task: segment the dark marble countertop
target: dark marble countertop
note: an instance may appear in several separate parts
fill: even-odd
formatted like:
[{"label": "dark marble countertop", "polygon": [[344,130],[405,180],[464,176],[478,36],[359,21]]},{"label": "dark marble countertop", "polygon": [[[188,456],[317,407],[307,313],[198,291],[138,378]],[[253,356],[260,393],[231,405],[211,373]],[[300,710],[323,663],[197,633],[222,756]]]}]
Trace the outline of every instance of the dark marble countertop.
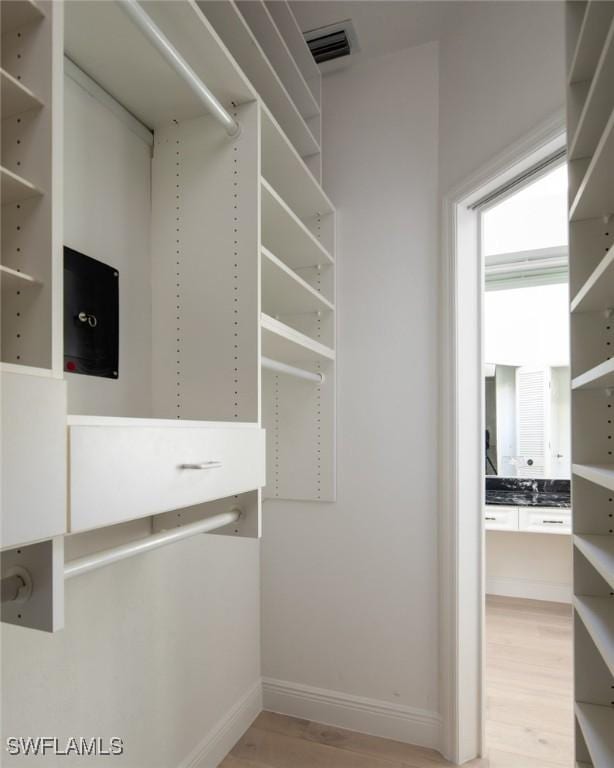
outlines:
[{"label": "dark marble countertop", "polygon": [[487,505],[525,506],[571,508],[570,480],[561,479],[506,478],[487,475],[486,479],[485,500]]},{"label": "dark marble countertop", "polygon": [[504,491],[487,491],[485,500],[487,505],[529,506],[544,507],[549,507],[570,508],[571,504],[569,494],[559,493],[535,493]]}]

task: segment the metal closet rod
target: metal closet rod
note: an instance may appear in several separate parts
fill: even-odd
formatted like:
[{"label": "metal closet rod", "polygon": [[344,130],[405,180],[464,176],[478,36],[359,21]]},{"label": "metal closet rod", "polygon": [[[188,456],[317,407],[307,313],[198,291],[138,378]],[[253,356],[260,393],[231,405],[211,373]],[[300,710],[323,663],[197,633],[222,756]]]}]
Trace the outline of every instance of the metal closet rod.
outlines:
[{"label": "metal closet rod", "polygon": [[[227,512],[220,513],[209,518],[155,534],[146,537],[132,542],[85,556],[65,563],[64,570],[64,578],[69,579],[119,561],[195,535],[210,532],[224,526],[237,522],[241,516],[241,510],[236,507]],[[27,572],[24,576],[18,575],[7,576],[1,580],[2,603],[11,602],[19,598],[21,589],[32,579]]]},{"label": "metal closet rod", "polygon": [[129,543],[95,553],[67,562],[64,569],[64,578],[68,579],[96,569],[122,560],[198,534],[209,532],[238,521],[241,515],[241,510],[237,508],[221,513],[208,518],[173,529],[160,532]]},{"label": "metal closet rod", "polygon": [[122,8],[169,64],[195,93],[210,114],[220,122],[230,137],[237,137],[240,133],[240,125],[223,106],[157,26],[136,0],[116,0]]},{"label": "metal closet rod", "polygon": [[321,373],[316,373],[294,366],[265,357],[261,357],[261,364],[263,368],[277,372],[290,375],[299,378],[314,382],[320,384],[324,381],[324,375]]}]

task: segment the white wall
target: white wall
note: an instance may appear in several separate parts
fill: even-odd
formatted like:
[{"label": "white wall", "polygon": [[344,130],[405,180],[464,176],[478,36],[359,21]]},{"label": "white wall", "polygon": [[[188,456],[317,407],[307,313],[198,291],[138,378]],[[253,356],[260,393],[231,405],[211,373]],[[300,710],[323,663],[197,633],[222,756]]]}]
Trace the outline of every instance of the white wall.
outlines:
[{"label": "white wall", "polygon": [[[221,719],[251,691],[235,731],[231,731],[221,749],[223,755],[258,711],[260,698],[259,541],[212,535],[202,535],[67,581],[65,630],[51,635],[2,624],[2,656],[3,736],[118,737],[124,740],[125,754],[112,764],[129,768],[175,768],[195,749],[217,746],[206,741]],[[88,186],[89,192],[113,189],[113,173],[140,199],[149,199],[149,167],[133,157],[132,164],[113,162],[125,152],[142,152],[137,138],[114,115],[74,84],[69,83],[67,104],[71,124],[66,127],[71,138],[75,120],[91,126],[90,118],[103,123],[106,155],[92,152],[85,162],[73,148],[66,155],[70,178],[80,187]],[[67,560],[150,533],[148,519],[66,539]],[[97,387],[106,407],[121,410],[126,403]],[[1,766],[32,764],[30,759],[1,755]],[[76,764],[72,759],[45,757],[45,766]],[[123,264],[122,276],[135,279],[134,264]],[[81,406],[89,397],[76,386],[72,393]],[[143,178],[123,179],[129,168],[143,174]],[[80,221],[66,228],[74,237],[80,233]],[[135,396],[130,377],[122,395]],[[197,768],[213,768],[217,761],[204,760]],[[123,321],[132,319],[128,309]],[[142,397],[149,406],[148,392]]]},{"label": "white wall", "polygon": [[[437,468],[436,464],[437,318],[437,45],[429,44],[365,62],[324,79],[324,182],[338,210],[338,498],[335,504],[266,502],[263,525],[263,675],[294,684],[314,686],[345,695],[356,695],[432,713],[437,711]],[[347,712],[318,708],[319,717],[340,720]],[[293,699],[283,705],[308,715],[305,702]],[[399,721],[407,738],[417,738],[410,722]],[[268,695],[265,687],[265,704],[279,707],[280,699]],[[351,724],[373,729],[372,719]]]},{"label": "white wall", "polygon": [[486,593],[535,599],[552,600],[559,602],[571,602],[572,590],[572,549],[571,536],[551,534],[486,531]]},{"label": "white wall", "polygon": [[445,17],[440,46],[440,191],[445,193],[497,154],[532,130],[564,105],[564,2],[508,2],[454,2]]}]

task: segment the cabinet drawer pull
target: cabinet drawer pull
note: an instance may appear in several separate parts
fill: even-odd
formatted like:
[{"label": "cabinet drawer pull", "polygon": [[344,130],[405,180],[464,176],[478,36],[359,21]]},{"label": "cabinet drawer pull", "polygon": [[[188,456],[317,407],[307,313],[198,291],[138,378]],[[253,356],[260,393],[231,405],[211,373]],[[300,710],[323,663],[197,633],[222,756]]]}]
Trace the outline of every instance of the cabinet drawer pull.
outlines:
[{"label": "cabinet drawer pull", "polygon": [[179,469],[202,470],[207,470],[222,467],[222,461],[207,461],[209,462],[193,463],[187,463],[179,465]]},{"label": "cabinet drawer pull", "polygon": [[566,522],[563,520],[558,520],[542,519],[542,523],[545,524],[563,524]]},{"label": "cabinet drawer pull", "polygon": [[496,521],[497,518],[492,516],[487,516],[484,518],[488,521]]}]

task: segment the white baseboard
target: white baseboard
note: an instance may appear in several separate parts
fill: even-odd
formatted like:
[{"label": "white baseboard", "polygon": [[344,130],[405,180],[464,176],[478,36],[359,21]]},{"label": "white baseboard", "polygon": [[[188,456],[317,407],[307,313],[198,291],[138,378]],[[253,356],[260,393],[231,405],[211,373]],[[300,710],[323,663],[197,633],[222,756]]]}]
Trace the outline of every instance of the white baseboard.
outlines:
[{"label": "white baseboard", "polygon": [[263,678],[263,709],[329,725],[426,747],[440,749],[441,719],[437,713],[393,703],[295,683],[268,678]]},{"label": "white baseboard", "polygon": [[505,577],[486,577],[486,594],[565,603],[572,603],[572,586],[556,582],[540,581]]},{"label": "white baseboard", "polygon": [[184,761],[177,768],[216,768],[249,727],[262,710],[262,686],[259,679],[242,698],[221,718],[192,751]]}]

